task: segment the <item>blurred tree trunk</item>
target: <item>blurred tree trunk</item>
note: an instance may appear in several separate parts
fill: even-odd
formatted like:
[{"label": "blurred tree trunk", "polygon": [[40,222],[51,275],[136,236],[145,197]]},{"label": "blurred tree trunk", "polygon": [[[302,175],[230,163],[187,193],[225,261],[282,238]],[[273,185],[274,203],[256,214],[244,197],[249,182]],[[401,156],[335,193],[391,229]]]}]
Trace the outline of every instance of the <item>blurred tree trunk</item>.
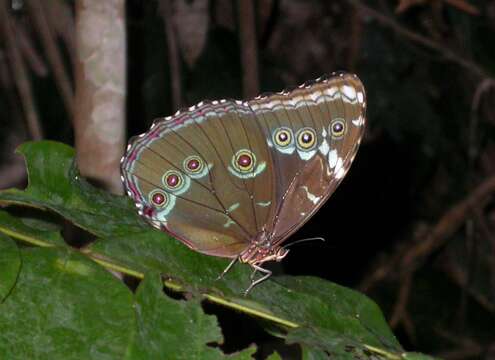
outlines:
[{"label": "blurred tree trunk", "polygon": [[251,98],[259,94],[258,57],[256,28],[255,13],[255,7],[252,1],[248,0],[238,0],[239,22],[240,34],[241,57],[243,73],[243,96],[246,98]]},{"label": "blurred tree trunk", "polygon": [[119,162],[123,152],[125,139],[126,52],[125,4],[125,0],[76,0],[76,34],[77,52],[75,64],[75,85],[76,83],[74,126],[78,166],[82,174],[106,188],[115,193],[123,192],[120,177]]}]

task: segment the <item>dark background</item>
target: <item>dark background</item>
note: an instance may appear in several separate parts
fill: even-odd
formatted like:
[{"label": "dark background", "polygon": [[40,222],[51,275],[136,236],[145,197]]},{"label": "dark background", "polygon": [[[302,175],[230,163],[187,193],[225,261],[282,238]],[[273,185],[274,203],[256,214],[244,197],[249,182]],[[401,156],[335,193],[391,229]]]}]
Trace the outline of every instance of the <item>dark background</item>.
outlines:
[{"label": "dark background", "polygon": [[[242,1],[181,1],[190,8],[172,10],[177,33],[197,30],[178,39],[180,69],[171,69],[160,1],[128,0],[126,4],[128,45],[127,130],[129,136],[146,131],[153,119],[176,112],[171,89],[172,75],[181,80],[180,105],[190,106],[203,99],[246,98],[246,83],[242,74],[257,68],[258,92],[277,91],[340,69],[357,73],[367,88],[368,129],[356,159],[342,184],[326,205],[289,241],[321,235],[327,242],[305,242],[294,246],[280,267],[274,270],[294,275],[315,275],[364,292],[381,307],[400,341],[408,349],[439,355],[447,359],[495,359],[495,0],[254,1],[255,26],[249,29],[255,37],[257,64],[242,61],[246,44],[240,41],[240,20],[244,15]],[[9,65],[0,41],[0,177],[4,178],[2,186],[22,185],[23,177],[12,152],[15,146],[28,139],[19,96],[9,82]],[[72,123],[61,101],[52,73],[29,70],[39,117],[46,138],[74,144]],[[232,351],[254,341],[269,346],[276,340],[249,318],[205,304],[207,310],[218,314],[226,339],[225,349]],[[33,48],[44,62],[43,50],[21,1],[10,2],[10,15],[24,25]],[[62,40],[58,45],[68,64],[67,45]]]}]

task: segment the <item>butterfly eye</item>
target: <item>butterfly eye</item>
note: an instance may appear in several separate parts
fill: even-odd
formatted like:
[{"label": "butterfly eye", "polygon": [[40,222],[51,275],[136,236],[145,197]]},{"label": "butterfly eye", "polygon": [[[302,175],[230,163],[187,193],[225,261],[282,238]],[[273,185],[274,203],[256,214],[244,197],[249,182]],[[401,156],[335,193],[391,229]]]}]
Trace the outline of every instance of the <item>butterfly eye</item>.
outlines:
[{"label": "butterfly eye", "polygon": [[168,199],[167,194],[159,190],[155,190],[151,192],[150,191],[149,198],[150,203],[157,207],[162,207],[166,205],[168,201]]},{"label": "butterfly eye", "polygon": [[290,129],[286,128],[281,128],[277,130],[276,130],[273,137],[273,141],[279,146],[282,147],[286,147],[291,144],[292,140],[292,133]]},{"label": "butterfly eye", "polygon": [[334,119],[329,126],[329,131],[333,139],[338,139],[342,138],[345,133],[346,129],[345,122],[343,119]]},{"label": "butterfly eye", "polygon": [[256,159],[254,155],[251,151],[242,149],[244,150],[242,150],[238,151],[234,156],[232,160],[232,164],[234,168],[243,173],[251,171],[255,165]]},{"label": "butterfly eye", "polygon": [[162,180],[165,187],[169,189],[170,190],[176,190],[180,189],[183,184],[183,179],[182,174],[174,170],[168,170],[163,176]]},{"label": "butterfly eye", "polygon": [[313,148],[315,146],[316,142],[316,134],[314,130],[310,128],[303,128],[298,131],[297,138],[297,144],[300,149],[305,150],[309,150]]},{"label": "butterfly eye", "polygon": [[183,166],[186,172],[193,174],[199,173],[203,170],[204,166],[204,162],[197,156],[188,156],[184,161]]}]

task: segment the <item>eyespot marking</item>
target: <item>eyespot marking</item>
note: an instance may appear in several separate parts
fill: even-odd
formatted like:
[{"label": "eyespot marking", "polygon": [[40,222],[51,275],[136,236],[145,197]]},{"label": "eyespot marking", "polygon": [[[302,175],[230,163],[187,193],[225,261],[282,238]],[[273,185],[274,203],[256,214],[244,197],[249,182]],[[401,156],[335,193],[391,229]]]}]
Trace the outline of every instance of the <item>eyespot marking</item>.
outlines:
[{"label": "eyespot marking", "polygon": [[244,179],[249,178],[253,178],[263,171],[266,167],[266,163],[267,162],[263,161],[258,164],[255,154],[251,151],[247,149],[242,149],[232,156],[231,163],[228,167],[228,169],[234,176],[239,177]]},{"label": "eyespot marking", "polygon": [[198,157],[193,155],[186,158],[183,163],[183,167],[186,172],[189,173],[193,174],[198,173],[202,171],[204,167],[204,163],[201,158]]},{"label": "eyespot marking", "polygon": [[273,142],[279,146],[280,147],[285,148],[289,146],[293,141],[293,135],[291,129],[285,127],[281,127],[274,131],[273,136]]},{"label": "eyespot marking", "polygon": [[242,173],[246,173],[252,171],[256,164],[256,158],[254,154],[250,151],[245,149],[241,149],[232,158],[232,166],[238,171]]},{"label": "eyespot marking", "polygon": [[306,127],[301,129],[297,132],[296,136],[297,140],[297,146],[300,150],[307,151],[312,150],[316,145],[316,133],[312,128]]},{"label": "eyespot marking", "polygon": [[165,206],[166,205],[168,201],[168,197],[166,193],[158,189],[154,190],[149,193],[149,202],[156,207],[160,208]]},{"label": "eyespot marking", "polygon": [[196,155],[192,155],[185,158],[182,165],[184,172],[191,178],[197,179],[202,177],[206,175],[211,168],[213,164],[206,164],[201,157]]},{"label": "eyespot marking", "polygon": [[271,139],[267,139],[269,144],[273,144],[278,151],[285,154],[292,154],[295,150],[293,130],[287,127],[281,127],[273,130],[271,137]]},{"label": "eyespot marking", "polygon": [[181,173],[175,170],[169,170],[163,175],[162,180],[162,182],[165,187],[169,190],[174,191],[179,190],[183,187],[184,183],[184,179]]},{"label": "eyespot marking", "polygon": [[333,120],[332,121],[329,126],[329,132],[332,138],[336,140],[342,138],[347,130],[345,120],[341,118],[337,118]]},{"label": "eyespot marking", "polygon": [[241,153],[243,154],[239,154],[236,158],[236,163],[237,167],[240,171],[245,172],[250,171],[254,166],[255,161],[251,154],[249,153]]}]

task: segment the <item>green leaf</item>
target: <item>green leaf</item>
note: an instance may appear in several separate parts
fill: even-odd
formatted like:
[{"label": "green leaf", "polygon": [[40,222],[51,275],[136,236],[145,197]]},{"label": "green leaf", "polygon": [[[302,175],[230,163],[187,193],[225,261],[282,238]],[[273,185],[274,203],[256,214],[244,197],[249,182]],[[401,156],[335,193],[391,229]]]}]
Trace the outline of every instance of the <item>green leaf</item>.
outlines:
[{"label": "green leaf", "polygon": [[[208,296],[211,300],[250,314],[256,315],[290,328],[302,325],[307,325],[314,329],[318,329],[320,336],[331,338],[333,342],[323,342],[322,347],[344,350],[347,344],[354,344],[362,349],[366,349],[365,345],[371,345],[393,353],[401,353],[402,349],[394,337],[376,304],[360,293],[314,277],[275,277],[258,286],[248,297],[242,297],[242,292],[249,283],[249,270],[246,266],[238,265],[221,280],[215,281],[227,262],[190,251],[179,243],[159,234],[136,234],[131,237],[106,239],[95,243],[92,250],[111,258],[119,264],[142,271],[153,269],[161,271],[165,276],[174,280],[190,291],[195,292],[207,289]],[[303,334],[292,330],[288,336],[293,343],[304,340]]]},{"label": "green leaf", "polygon": [[266,360],[282,360],[281,356],[276,352],[272,353],[272,354],[268,356]]},{"label": "green leaf", "polygon": [[328,353],[323,350],[314,347],[310,347],[303,345],[302,348],[302,360],[326,360],[330,359]]},{"label": "green leaf", "polygon": [[21,267],[21,260],[17,246],[14,241],[7,236],[0,233],[0,303],[8,296],[16,281]]},{"label": "green leaf", "polygon": [[75,166],[74,155],[74,150],[67,145],[51,141],[42,141],[38,142],[29,142],[20,146],[17,151],[25,157],[28,174],[28,187],[24,190],[12,189],[0,191],[0,204],[17,204],[52,210],[73,222],[84,229],[98,236],[113,236],[145,228],[146,224],[137,217],[129,199],[122,197],[117,197],[93,187],[80,177]]},{"label": "green leaf", "polygon": [[21,250],[22,266],[17,282],[10,295],[0,306],[0,359],[118,359],[124,356],[135,322],[132,307],[132,295],[125,285],[105,270],[83,256],[72,251],[52,248],[38,248]]},{"label": "green leaf", "polygon": [[19,239],[34,245],[41,246],[52,246],[54,245],[65,246],[65,243],[61,235],[59,230],[50,229],[50,225],[37,219],[27,218],[20,218],[10,215],[6,210],[0,210],[0,231],[14,238]]},{"label": "green leaf", "polygon": [[[137,216],[133,204],[128,199],[111,195],[96,189],[80,178],[74,166],[73,150],[65,145],[46,141],[21,145],[19,151],[25,156],[30,177],[28,187],[25,191],[11,190],[0,192],[0,202],[40,207],[55,211],[79,226],[98,236],[98,240],[84,250],[85,254],[108,268],[142,278],[146,272],[157,271],[164,275],[166,287],[203,296],[210,301],[265,320],[285,331],[288,342],[301,344],[312,349],[308,354],[337,354],[341,356],[368,356],[395,359],[400,358],[404,353],[388,326],[378,306],[365,296],[355,291],[312,277],[274,277],[256,287],[248,297],[241,295],[249,283],[250,268],[244,265],[236,265],[221,281],[214,280],[228,264],[227,260],[203,255],[190,250],[183,244],[167,235],[148,226]],[[188,316],[200,316],[197,303],[185,303],[177,314],[183,314],[182,320]],[[212,339],[218,339],[218,334],[212,332]],[[202,338],[201,344],[209,340]],[[145,284],[143,289],[148,289],[149,285]],[[162,297],[159,302],[168,301]],[[144,305],[145,299],[139,297]]]},{"label": "green leaf", "polygon": [[[130,358],[135,359],[149,359],[160,358],[169,353],[168,358],[181,359],[219,359],[224,358],[223,353],[218,349],[205,345],[209,343],[222,344],[223,338],[215,316],[205,315],[198,300],[184,301],[178,301],[165,296],[162,289],[163,284],[159,275],[155,273],[146,275],[137,291],[135,308],[138,328],[134,342],[131,347]],[[255,350],[251,348],[228,358],[243,359],[250,359]]]}]

